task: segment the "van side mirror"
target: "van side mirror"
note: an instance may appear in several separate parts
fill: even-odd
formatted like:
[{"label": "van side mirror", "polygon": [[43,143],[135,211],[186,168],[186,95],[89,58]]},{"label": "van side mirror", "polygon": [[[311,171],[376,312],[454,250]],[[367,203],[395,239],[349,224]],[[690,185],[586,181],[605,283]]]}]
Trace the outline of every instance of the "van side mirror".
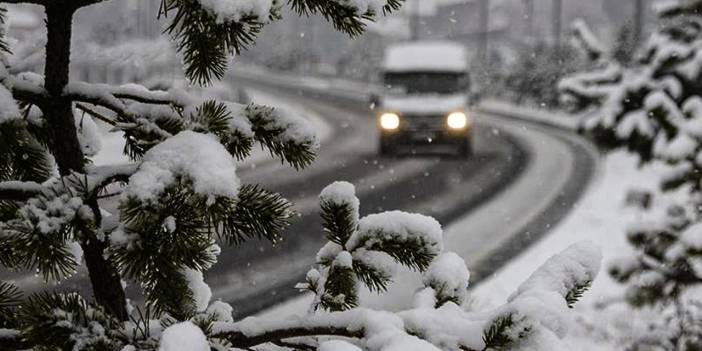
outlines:
[{"label": "van side mirror", "polygon": [[380,102],[380,97],[378,94],[372,93],[371,93],[368,100],[371,111],[372,110],[379,106]]}]

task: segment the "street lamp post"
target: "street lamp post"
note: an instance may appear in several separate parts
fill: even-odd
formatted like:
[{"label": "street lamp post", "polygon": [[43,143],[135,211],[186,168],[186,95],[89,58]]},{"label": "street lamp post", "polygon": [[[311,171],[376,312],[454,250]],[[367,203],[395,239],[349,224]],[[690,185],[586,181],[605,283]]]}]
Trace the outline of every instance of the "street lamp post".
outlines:
[{"label": "street lamp post", "polygon": [[419,39],[420,25],[420,0],[415,0],[411,2],[412,7],[410,9],[410,16],[409,20],[410,32],[410,40],[415,41]]},{"label": "street lamp post", "polygon": [[479,52],[480,58],[483,64],[486,64],[488,60],[489,40],[489,21],[490,11],[489,0],[480,0],[479,3]]},{"label": "street lamp post", "polygon": [[524,30],[525,30],[524,34],[527,42],[531,42],[534,37],[534,15],[535,13],[534,0],[524,0]]},{"label": "street lamp post", "polygon": [[553,37],[555,45],[558,46],[561,44],[562,28],[563,4],[562,0],[553,0],[553,7],[552,11],[553,19]]}]

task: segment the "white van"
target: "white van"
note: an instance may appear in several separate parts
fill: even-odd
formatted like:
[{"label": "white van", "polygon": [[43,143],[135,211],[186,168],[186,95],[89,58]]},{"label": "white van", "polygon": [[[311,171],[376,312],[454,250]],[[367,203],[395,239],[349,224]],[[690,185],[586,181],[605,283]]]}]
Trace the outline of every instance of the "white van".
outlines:
[{"label": "white van", "polygon": [[468,55],[465,47],[457,43],[445,41],[420,41],[393,45],[386,50],[382,73],[383,91],[372,98],[377,116],[380,137],[379,154],[384,155],[394,154],[402,146],[421,144],[435,144],[450,145],[460,156],[469,156],[472,152],[472,138],[473,120],[469,112],[470,98],[470,81]]}]

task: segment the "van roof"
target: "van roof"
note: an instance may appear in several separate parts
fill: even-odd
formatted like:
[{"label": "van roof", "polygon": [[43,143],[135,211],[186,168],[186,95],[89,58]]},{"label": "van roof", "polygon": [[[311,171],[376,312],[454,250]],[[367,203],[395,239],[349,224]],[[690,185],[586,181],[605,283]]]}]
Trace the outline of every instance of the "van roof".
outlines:
[{"label": "van roof", "polygon": [[465,72],[468,68],[468,55],[465,47],[457,43],[448,41],[418,41],[392,45],[386,49],[385,57],[383,67],[385,71],[392,72],[422,71]]}]

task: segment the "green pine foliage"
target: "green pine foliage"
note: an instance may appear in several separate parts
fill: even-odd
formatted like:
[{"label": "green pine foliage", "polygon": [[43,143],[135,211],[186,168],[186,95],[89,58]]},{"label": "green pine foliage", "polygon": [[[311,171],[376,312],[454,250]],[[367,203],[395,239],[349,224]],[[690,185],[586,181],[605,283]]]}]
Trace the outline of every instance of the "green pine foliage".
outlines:
[{"label": "green pine foliage", "polygon": [[[392,279],[389,265],[400,265],[419,272],[424,272],[437,256],[436,243],[421,233],[394,232],[389,230],[379,230],[367,231],[359,227],[359,215],[358,200],[353,193],[353,185],[343,182],[336,182],[322,192],[320,203],[323,232],[329,242],[316,254],[318,267],[310,270],[305,283],[299,284],[299,288],[313,292],[317,297],[314,309],[320,308],[331,311],[344,311],[359,306],[358,283],[363,284],[371,291],[379,293],[385,292]],[[346,197],[328,196],[328,192],[338,191],[345,188],[348,193]],[[392,222],[392,211],[376,215],[387,217],[387,222]]]},{"label": "green pine foliage", "polygon": [[[483,350],[505,350],[514,345],[519,340],[527,337],[531,330],[531,326],[522,318],[513,313],[507,313],[509,314],[497,316],[483,333],[483,340],[486,346]],[[516,338],[513,336],[515,335],[519,336]]]},{"label": "green pine foliage", "polygon": [[567,304],[569,308],[573,308],[574,306],[587,291],[591,287],[592,281],[589,281],[582,284],[578,284],[572,288],[574,289],[569,290],[565,297]]},{"label": "green pine foliage", "polygon": [[[576,111],[592,111],[591,116],[582,123],[582,132],[592,137],[604,150],[625,149],[636,155],[643,164],[654,163],[667,164],[669,169],[660,180],[661,194],[646,194],[658,206],[665,206],[662,211],[653,211],[645,206],[639,209],[644,211],[641,221],[631,226],[627,233],[627,240],[635,252],[609,263],[609,273],[615,280],[626,285],[625,299],[633,308],[657,308],[665,318],[651,322],[650,329],[660,331],[654,335],[647,335],[633,341],[629,349],[695,350],[686,345],[698,345],[691,340],[699,340],[702,334],[699,328],[689,327],[685,316],[693,311],[700,297],[689,299],[686,295],[702,282],[699,270],[700,250],[700,202],[702,174],[699,156],[702,149],[702,136],[696,126],[702,119],[698,107],[701,101],[702,55],[702,0],[669,2],[659,13],[659,25],[648,41],[634,53],[632,61],[622,63],[614,61],[623,57],[617,53],[631,49],[627,47],[615,51],[614,58],[600,61],[598,69],[574,75],[562,81],[560,86],[565,97]],[[683,199],[670,200],[665,192],[681,189],[689,196]]]},{"label": "green pine foliage", "polygon": [[[434,219],[414,214],[390,212],[359,219],[358,199],[345,193],[323,193],[320,205],[324,232],[329,242],[317,255],[318,269],[310,270],[302,287],[316,293],[315,307],[338,312],[358,313],[345,328],[341,317],[338,325],[290,325],[260,336],[256,327],[243,334],[232,318],[232,307],[221,301],[212,302],[202,276],[215,264],[222,245],[237,245],[254,238],[275,243],[289,235],[285,231],[294,215],[288,200],[255,184],[239,184],[235,174],[236,162],[248,158],[257,144],[285,164],[299,170],[314,162],[319,144],[317,139],[296,116],[266,106],[211,100],[175,86],[146,87],[131,85],[118,87],[69,81],[70,25],[77,9],[95,4],[100,0],[67,1],[31,0],[47,9],[46,77],[30,73],[12,75],[0,67],[0,94],[13,97],[16,103],[2,101],[12,113],[0,117],[0,264],[18,274],[36,274],[49,283],[61,282],[81,270],[89,276],[92,291],[78,293],[59,289],[24,296],[16,286],[0,280],[0,350],[165,351],[162,334],[179,325],[203,338],[201,346],[215,350],[252,349],[268,343],[307,348],[287,341],[298,336],[336,335],[361,338],[373,328],[358,328],[357,322],[388,324],[384,327],[401,341],[428,343],[398,328],[396,315],[361,310],[346,311],[359,305],[359,290],[363,284],[374,292],[385,292],[392,278],[392,265],[400,265],[426,274],[442,250],[441,227]],[[162,0],[159,15],[166,22],[165,33],[174,39],[190,83],[204,85],[225,76],[229,56],[251,45],[264,26],[280,17],[282,2],[273,1],[268,14],[243,13],[238,16],[221,16],[198,0]],[[381,7],[356,8],[357,3],[343,0],[290,0],[287,5],[301,15],[322,15],[337,29],[353,36],[361,34],[367,22],[399,8],[403,0],[389,0]],[[94,166],[85,150],[90,136],[74,122],[87,123],[96,118],[123,133],[129,164]],[[442,307],[454,313],[465,313],[458,304],[466,293],[468,273],[461,258],[458,275],[424,288],[435,289],[436,304],[422,311],[432,314]],[[529,335],[531,324],[513,314],[489,323],[485,338],[486,348],[507,348]],[[143,306],[134,307],[125,296],[125,279],[145,298]],[[118,204],[111,212],[100,207],[108,200]],[[6,42],[0,40],[0,51],[7,52]],[[571,277],[553,277],[570,284]],[[224,176],[209,178],[222,169]],[[377,322],[368,316],[383,316]],[[545,332],[554,332],[536,323]]]},{"label": "green pine foliage", "polygon": [[169,24],[164,31],[170,34],[177,43],[178,52],[182,53],[185,66],[185,73],[188,78],[200,84],[206,84],[215,79],[220,79],[224,77],[230,55],[239,52],[252,44],[265,23],[278,17],[276,5],[268,18],[259,18],[255,16],[246,16],[234,22],[220,22],[215,15],[205,9],[196,0],[161,0],[160,15],[169,20]]},{"label": "green pine foliage", "polygon": [[[20,349],[119,350],[129,343],[151,351],[159,346],[151,334],[153,320],[160,319],[162,328],[182,320],[192,320],[208,333],[215,318],[197,306],[187,271],[203,272],[215,264],[220,244],[237,245],[254,238],[275,242],[284,239],[284,232],[293,217],[290,203],[279,194],[266,190],[255,184],[244,184],[238,187],[236,196],[207,196],[195,191],[194,180],[186,174],[176,174],[155,199],[145,200],[131,194],[119,197],[118,213],[101,213],[98,200],[120,194],[119,186],[129,188],[131,176],[151,149],[184,131],[213,135],[235,160],[245,160],[258,145],[283,162],[299,170],[312,164],[319,144],[315,136],[302,133],[297,121],[281,111],[252,103],[245,105],[213,100],[203,100],[171,86],[133,89],[94,85],[88,94],[79,89],[71,96],[53,97],[46,93],[36,94],[47,77],[12,76],[1,68],[0,83],[15,95],[21,116],[0,121],[0,264],[8,268],[36,273],[48,281],[60,281],[75,274],[83,265],[82,251],[98,247],[105,252],[91,253],[91,260],[101,257],[109,269],[115,269],[123,278],[137,282],[146,300],[146,306],[130,316],[136,331],[120,330],[120,319],[110,314],[116,307],[91,304],[75,293],[45,293],[23,297],[15,286],[0,281],[0,327],[16,330],[19,336],[0,340],[0,345]],[[223,18],[197,0],[162,0],[158,17],[166,22],[165,33],[171,37],[183,58],[186,78],[193,84],[207,85],[225,75],[231,55],[250,47],[265,25],[279,19],[283,2],[274,0],[269,13],[262,17],[253,13]],[[57,167],[76,168],[55,163],[55,156],[66,151],[59,148],[80,140],[56,141],[71,136],[53,133],[46,117],[48,102],[55,98],[75,100],[74,118],[94,118],[113,125],[113,131],[124,132],[125,153],[134,163],[129,168],[91,167],[88,155],[77,155],[85,164],[73,173],[57,176]],[[354,37],[361,34],[367,22],[399,8],[403,0],[389,0],[380,13],[368,10],[364,13],[344,1],[290,1],[288,5],[300,15],[322,15],[336,28]],[[329,289],[344,309],[355,305],[352,280],[358,271],[363,280],[382,288],[389,277],[373,271],[370,266],[363,268],[335,267],[335,278],[329,280]],[[342,218],[329,217],[324,227],[333,230],[339,242],[348,240],[352,230]],[[70,14],[79,8],[100,2],[80,1],[59,11],[50,11],[49,16]],[[10,54],[3,31],[0,35],[0,54]],[[62,53],[47,52],[47,64],[59,62],[48,57]],[[0,24],[5,22],[6,9],[0,7]],[[54,6],[48,1],[38,0],[37,5]],[[126,301],[113,301],[113,305],[126,306]]]}]

